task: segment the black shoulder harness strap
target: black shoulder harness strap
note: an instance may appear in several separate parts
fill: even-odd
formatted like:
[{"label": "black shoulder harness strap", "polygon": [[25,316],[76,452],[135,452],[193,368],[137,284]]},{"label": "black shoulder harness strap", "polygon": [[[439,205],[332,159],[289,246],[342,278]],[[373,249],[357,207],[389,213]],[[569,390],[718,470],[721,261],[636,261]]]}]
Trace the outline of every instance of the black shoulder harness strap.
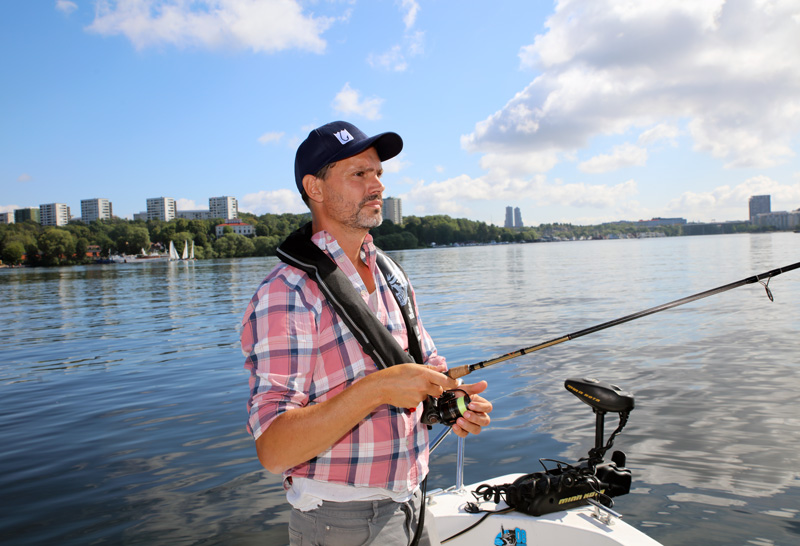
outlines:
[{"label": "black shoulder harness strap", "polygon": [[380,369],[394,364],[423,361],[420,333],[413,307],[413,300],[409,282],[401,267],[382,252],[378,250],[377,262],[401,309],[408,331],[409,354],[405,352],[360,296],[347,276],[328,255],[311,241],[311,223],[307,223],[288,237],[277,249],[277,255],[282,261],[307,273],[318,285],[328,301],[348,327],[364,350],[376,363]]}]

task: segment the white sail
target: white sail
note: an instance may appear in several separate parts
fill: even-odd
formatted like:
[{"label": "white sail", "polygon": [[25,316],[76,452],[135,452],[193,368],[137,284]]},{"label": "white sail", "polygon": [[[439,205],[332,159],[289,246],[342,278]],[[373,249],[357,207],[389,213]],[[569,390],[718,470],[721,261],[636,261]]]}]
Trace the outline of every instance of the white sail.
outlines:
[{"label": "white sail", "polygon": [[188,258],[188,243],[185,239],[181,259],[183,260],[187,260]]},{"label": "white sail", "polygon": [[192,240],[191,245],[189,260],[193,260],[195,259],[194,252],[194,243]]},{"label": "white sail", "polygon": [[175,248],[174,243],[173,241],[170,241],[169,252],[169,259],[172,260],[177,260],[180,258],[179,257]]}]

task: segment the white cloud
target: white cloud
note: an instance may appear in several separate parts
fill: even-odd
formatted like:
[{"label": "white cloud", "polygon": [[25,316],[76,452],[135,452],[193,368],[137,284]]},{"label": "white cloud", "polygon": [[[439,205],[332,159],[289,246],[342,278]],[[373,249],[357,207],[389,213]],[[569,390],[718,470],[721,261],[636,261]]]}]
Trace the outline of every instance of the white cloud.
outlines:
[{"label": "white cloud", "polygon": [[473,178],[466,175],[461,175],[444,181],[428,183],[418,180],[409,191],[401,195],[403,199],[416,203],[418,208],[421,204],[432,203],[438,211],[457,210],[468,210],[461,202],[505,200],[512,202],[529,200],[540,206],[566,206],[584,208],[611,208],[629,199],[638,192],[636,181],[630,180],[612,186],[578,183],[548,182],[543,174],[528,180],[508,178],[493,180],[488,177]]},{"label": "white cloud", "polygon": [[405,13],[403,19],[406,29],[408,30],[414,26],[420,7],[416,0],[401,0],[401,6]]},{"label": "white cloud", "polygon": [[651,145],[664,140],[668,141],[672,146],[676,145],[676,140],[680,133],[679,128],[674,125],[666,123],[661,123],[650,129],[643,131],[638,138],[637,143],[643,146]]},{"label": "white cloud", "polygon": [[[631,2],[627,0],[560,0],[546,24],[548,30],[519,52],[522,66],[538,71],[535,79],[492,116],[477,124],[473,132],[462,139],[463,148],[473,152],[509,156],[541,152],[561,160],[601,135],[618,135],[637,128],[674,126],[676,119],[685,122],[695,150],[722,160],[727,167],[770,167],[795,155],[790,145],[800,132],[800,65],[794,61],[800,57],[800,5],[796,2],[767,2],[760,0],[723,1]],[[644,137],[640,144],[649,144],[663,128]],[[548,163],[543,161],[538,168],[547,169]]]},{"label": "white cloud", "polygon": [[368,64],[374,68],[396,72],[404,72],[408,67],[408,59],[424,54],[424,33],[420,31],[405,34],[403,38],[402,43],[394,46],[384,53],[380,54],[371,53],[367,59]]},{"label": "white cloud", "polygon": [[55,6],[57,10],[68,15],[78,9],[78,5],[73,2],[68,0],[56,0],[56,6]]},{"label": "white cloud", "polygon": [[405,32],[401,43],[393,46],[384,53],[370,53],[367,58],[368,64],[374,68],[396,72],[402,72],[408,69],[408,59],[424,54],[424,31],[412,31],[420,8],[419,3],[415,0],[400,0],[400,7],[403,14],[403,20],[405,28]]},{"label": "white cloud", "polygon": [[27,173],[22,173],[17,179],[18,182],[27,182],[32,181],[33,177]]},{"label": "white cloud", "polygon": [[279,142],[283,138],[284,134],[283,132],[268,132],[261,135],[258,139],[258,143],[265,145],[272,143]]},{"label": "white cloud", "polygon": [[393,158],[392,159],[382,163],[382,166],[384,171],[384,175],[389,174],[396,174],[403,170],[404,168],[408,167],[410,163],[406,159],[406,155],[401,153],[400,155]]},{"label": "white cloud", "polygon": [[308,212],[308,210],[302,200],[298,191],[287,189],[281,189],[273,191],[261,191],[254,193],[246,194],[240,201],[240,210],[256,214],[274,213],[278,214],[287,212],[298,213]]},{"label": "white cloud", "polygon": [[196,210],[207,209],[207,207],[198,206],[194,200],[184,198],[180,198],[176,200],[176,207],[178,211]]},{"label": "white cloud", "polygon": [[350,87],[349,81],[344,86],[334,98],[333,106],[336,112],[347,115],[357,115],[372,120],[381,119],[380,109],[384,100],[376,97],[362,100],[360,92]]},{"label": "white cloud", "polygon": [[325,50],[326,43],[322,36],[335,19],[304,14],[302,4],[296,0],[97,0],[94,22],[87,29],[105,36],[124,35],[139,49],[167,44],[179,47],[191,47],[248,49],[257,52],[273,53],[287,49],[297,49],[320,53]]},{"label": "white cloud", "polygon": [[614,171],[624,167],[645,165],[648,157],[647,150],[629,143],[627,143],[617,146],[615,146],[611,154],[601,154],[579,164],[577,169],[587,173],[601,173]]},{"label": "white cloud", "polygon": [[706,221],[711,219],[707,217],[709,210],[713,210],[717,220],[730,219],[737,219],[744,220],[748,218],[748,199],[754,195],[771,195],[771,207],[774,211],[783,210],[794,210],[800,207],[800,182],[788,185],[780,183],[766,176],[755,176],[733,187],[726,185],[720,186],[708,192],[686,192],[676,199],[672,200],[667,207],[672,212],[688,219],[695,218],[700,218]]}]

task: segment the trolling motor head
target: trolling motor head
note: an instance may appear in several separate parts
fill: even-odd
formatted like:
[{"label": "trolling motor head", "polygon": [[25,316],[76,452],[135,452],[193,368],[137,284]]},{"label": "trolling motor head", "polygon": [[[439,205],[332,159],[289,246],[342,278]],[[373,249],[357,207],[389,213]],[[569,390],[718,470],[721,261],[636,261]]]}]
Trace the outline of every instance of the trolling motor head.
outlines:
[{"label": "trolling motor head", "polygon": [[634,409],[634,394],[622,390],[619,386],[592,378],[570,378],[565,381],[565,388],[576,396],[582,401],[592,407],[595,412],[628,412]]},{"label": "trolling motor head", "polygon": [[[593,466],[602,462],[604,454],[613,444],[614,437],[626,426],[629,413],[634,409],[634,399],[633,394],[623,390],[616,385],[593,378],[570,378],[565,381],[566,389],[592,408],[596,416],[595,437],[595,445],[589,452],[589,465]],[[603,446],[604,428],[604,417],[607,412],[619,413],[620,423],[618,427],[610,437],[607,445]],[[616,461],[620,461],[620,466],[624,466],[625,462],[624,452],[615,452]]]}]

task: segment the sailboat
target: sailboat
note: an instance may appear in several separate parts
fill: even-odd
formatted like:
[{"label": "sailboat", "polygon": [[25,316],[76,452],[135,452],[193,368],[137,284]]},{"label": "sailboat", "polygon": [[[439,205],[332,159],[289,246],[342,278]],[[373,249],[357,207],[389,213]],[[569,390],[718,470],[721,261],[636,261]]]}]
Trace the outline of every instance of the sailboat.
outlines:
[{"label": "sailboat", "polygon": [[188,258],[188,246],[189,246],[187,241],[184,241],[184,245],[182,253],[181,260],[187,260]]},{"label": "sailboat", "polygon": [[175,248],[174,243],[173,241],[170,241],[169,250],[169,260],[172,261],[176,261],[180,259],[180,258]]}]

